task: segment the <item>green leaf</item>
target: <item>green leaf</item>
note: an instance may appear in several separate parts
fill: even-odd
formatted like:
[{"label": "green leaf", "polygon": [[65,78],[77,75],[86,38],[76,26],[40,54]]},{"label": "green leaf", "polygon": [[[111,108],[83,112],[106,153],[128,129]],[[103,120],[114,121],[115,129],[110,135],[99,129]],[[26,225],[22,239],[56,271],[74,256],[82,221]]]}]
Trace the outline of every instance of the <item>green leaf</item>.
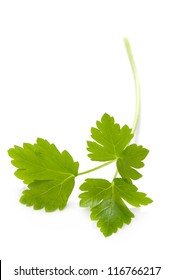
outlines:
[{"label": "green leaf", "polygon": [[98,204],[102,199],[109,198],[111,197],[111,193],[110,190],[111,186],[109,181],[102,179],[86,179],[84,183],[80,186],[80,190],[83,192],[79,195],[79,198],[81,198],[80,202],[80,206],[83,207],[89,207],[91,208]]},{"label": "green leaf", "polygon": [[117,179],[114,179],[115,188],[118,193],[121,197],[123,199],[133,206],[138,207],[139,207],[142,205],[147,205],[153,202],[150,198],[147,197],[145,193],[141,192],[138,192],[138,188],[134,185],[131,183],[124,180],[120,178],[115,178]]},{"label": "green leaf", "polygon": [[98,220],[97,225],[100,229],[100,231],[105,235],[103,236],[107,237],[117,232],[118,228],[122,228],[123,224],[130,224],[131,220],[134,216],[134,215],[127,207],[121,199],[117,197],[117,199],[114,198],[106,200],[101,201],[101,203],[91,209],[91,220],[96,220],[97,222]]},{"label": "green leaf", "polygon": [[145,148],[144,148],[141,146],[137,146],[136,144],[132,144],[132,145],[127,146],[124,151],[123,150],[117,161],[117,168],[119,172],[123,179],[124,178],[136,180],[143,176],[135,169],[141,168],[145,165],[144,164],[142,161],[145,159],[149,152],[150,151]]},{"label": "green leaf", "polygon": [[108,180],[100,179],[88,179],[82,184],[80,188],[83,192],[79,195],[80,199],[80,207],[89,207],[91,211],[91,219],[97,221],[97,225],[100,229],[100,230],[106,237],[111,235],[113,233],[117,232],[118,228],[122,228],[123,224],[129,224],[134,215],[128,208],[124,202],[124,200],[133,206],[140,207],[140,205],[146,205],[152,202],[151,198],[146,197],[146,194],[137,191],[137,187],[133,185],[130,181],[125,181],[120,178],[116,178],[111,184]]},{"label": "green leaf", "polygon": [[90,152],[88,156],[92,159],[90,160],[99,161],[105,161],[117,159],[122,152],[123,150],[131,140],[133,138],[133,134],[131,133],[131,129],[126,125],[124,125],[121,129],[119,125],[120,124],[116,124],[113,117],[105,113],[102,117],[101,120],[96,122],[97,128],[91,128],[91,137],[92,137],[94,141],[87,141],[87,146],[88,144],[87,150]]},{"label": "green leaf", "polygon": [[20,201],[25,204],[29,206],[34,206],[34,209],[38,209],[45,208],[46,211],[53,211],[59,208],[61,210],[65,207],[69,197],[73,189],[74,185],[74,180],[78,173],[78,169],[79,165],[78,162],[74,162],[74,161],[70,154],[66,151],[64,151],[61,154],[54,144],[51,144],[46,140],[38,138],[36,144],[32,144],[24,143],[22,147],[16,146],[8,151],[9,156],[13,159],[12,163],[18,170],[14,173],[18,178],[23,180],[26,185],[27,183],[29,189],[24,191]]},{"label": "green leaf", "polygon": [[56,210],[57,209],[61,210],[64,209],[67,203],[69,197],[73,189],[75,181],[74,182],[74,177],[73,175],[70,177],[68,177],[62,181],[58,180],[50,181],[51,180],[45,181],[35,181],[32,183],[28,185],[29,190],[27,190],[23,191],[23,194],[20,199],[20,202],[26,205],[27,206],[33,206],[35,210],[38,210],[44,208],[46,212],[51,212]]}]

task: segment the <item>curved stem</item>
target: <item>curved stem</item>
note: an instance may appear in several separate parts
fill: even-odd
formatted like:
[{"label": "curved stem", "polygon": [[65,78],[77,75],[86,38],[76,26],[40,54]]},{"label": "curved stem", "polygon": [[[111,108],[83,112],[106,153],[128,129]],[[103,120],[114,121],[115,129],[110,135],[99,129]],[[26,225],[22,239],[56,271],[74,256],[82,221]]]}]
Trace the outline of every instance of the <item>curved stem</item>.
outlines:
[{"label": "curved stem", "polygon": [[136,129],[139,118],[140,110],[140,85],[137,70],[134,59],[130,44],[127,38],[124,38],[124,42],[126,49],[127,53],[131,66],[134,78],[135,83],[136,97],[136,103],[135,114],[133,123],[132,128],[132,133],[134,134]]},{"label": "curved stem", "polygon": [[82,175],[95,171],[104,167],[116,161],[114,160],[110,160],[112,161],[109,161],[103,164],[96,167],[83,172],[78,173],[78,176]]},{"label": "curved stem", "polygon": [[[138,75],[134,59],[130,44],[128,39],[126,38],[124,38],[124,42],[129,60],[133,74],[134,79],[135,83],[136,99],[136,103],[135,114],[132,127],[132,133],[134,134],[138,123],[140,111],[140,85],[138,77]],[[108,165],[116,161],[117,159],[113,160],[111,160],[103,164],[96,167],[83,172],[79,172],[78,176],[82,175],[95,171]],[[118,171],[117,168],[114,176],[114,180],[116,178],[118,174]]]}]

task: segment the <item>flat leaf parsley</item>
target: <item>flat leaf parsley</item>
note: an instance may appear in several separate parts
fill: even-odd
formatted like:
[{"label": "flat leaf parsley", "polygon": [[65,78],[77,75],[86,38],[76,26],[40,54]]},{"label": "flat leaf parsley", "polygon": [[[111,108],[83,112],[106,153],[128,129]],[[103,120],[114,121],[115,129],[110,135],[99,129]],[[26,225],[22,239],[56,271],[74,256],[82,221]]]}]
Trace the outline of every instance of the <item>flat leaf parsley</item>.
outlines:
[{"label": "flat leaf parsley", "polygon": [[143,176],[138,170],[144,167],[144,160],[150,151],[140,145],[130,143],[134,136],[139,117],[140,107],[140,88],[138,76],[129,41],[125,39],[125,45],[134,76],[136,91],[136,107],[134,121],[131,129],[126,124],[121,128],[119,124],[115,123],[114,118],[106,113],[102,116],[101,120],[96,122],[96,127],[91,127],[91,133],[92,141],[87,141],[88,156],[93,161],[98,161],[103,163],[94,168],[82,172],[78,172],[79,165],[66,150],[61,153],[54,144],[50,144],[47,140],[38,138],[35,144],[24,143],[22,147],[15,146],[7,152],[12,159],[11,163],[17,168],[15,175],[28,186],[23,192],[19,201],[27,206],[32,206],[36,210],[44,208],[48,212],[64,209],[73,190],[76,177],[92,172],[116,161],[116,168],[115,173],[111,182],[101,178],[89,178],[80,186],[81,194],[79,195],[81,207],[89,207],[91,214],[91,220],[97,221],[97,225],[105,237],[110,236],[125,224],[129,224],[134,216],[133,212],[128,208],[127,203],[135,207],[150,204],[152,201],[144,192],[139,192],[137,187],[133,184],[133,180],[137,180]]},{"label": "flat leaf parsley", "polygon": [[51,144],[46,140],[38,138],[37,143],[33,145],[26,143],[23,144],[23,147],[16,146],[8,151],[9,155],[13,158],[12,163],[14,166],[18,168],[15,174],[19,179],[22,179],[25,184],[28,184],[28,189],[23,192],[23,196],[21,197],[20,202],[28,206],[32,206],[36,209],[40,209],[45,208],[46,211],[50,212],[59,209],[61,210],[65,208],[69,197],[74,187],[75,181],[75,177],[77,176],[79,164],[76,162],[74,162],[70,154],[66,151],[60,153],[54,144]]}]

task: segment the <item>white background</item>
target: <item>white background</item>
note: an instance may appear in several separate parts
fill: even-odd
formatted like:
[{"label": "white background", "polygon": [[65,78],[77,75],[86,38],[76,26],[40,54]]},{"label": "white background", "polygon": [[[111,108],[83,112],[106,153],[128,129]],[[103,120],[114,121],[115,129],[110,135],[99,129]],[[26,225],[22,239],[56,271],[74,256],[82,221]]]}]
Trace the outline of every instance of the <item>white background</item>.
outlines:
[{"label": "white background", "polygon": [[[2,261],[3,280],[24,279],[30,278],[13,276],[13,270],[20,265],[26,268],[37,266],[41,268],[61,267],[90,268],[105,269],[110,266],[163,266],[160,276],[139,277],[138,279],[171,279],[173,241],[172,243],[172,216],[173,186],[172,182],[173,166],[172,162],[173,152],[172,148],[173,138],[172,128],[173,112],[173,30],[172,1],[124,1],[81,0],[45,1],[15,1],[1,0],[0,5],[0,138],[0,257]],[[6,151],[15,144],[20,145],[24,142],[34,143],[37,137],[45,138],[56,145],[60,150],[67,149],[80,164],[80,172],[96,166],[87,159],[86,141],[90,136],[90,128],[106,112],[114,116],[117,123],[132,125],[135,105],[135,96],[133,78],[123,43],[123,36],[129,37],[139,73],[142,92],[142,103],[140,124],[138,127],[136,141],[151,150],[145,162],[146,166],[142,171],[144,176],[138,182],[139,190],[147,193],[154,201],[153,205],[132,210],[136,217],[129,226],[125,226],[115,234],[107,238],[102,235],[94,222],[90,221],[88,210],[79,208],[79,187],[86,177],[77,178],[74,191],[65,210],[46,214],[43,210],[37,211],[18,203],[24,184],[13,175],[14,170]],[[114,172],[114,166],[110,166],[88,176],[103,177],[111,180]],[[105,274],[96,277],[62,277],[62,279],[125,279],[125,277],[116,278]],[[39,276],[31,279],[54,279],[54,277]],[[131,276],[126,279],[137,278]]]}]

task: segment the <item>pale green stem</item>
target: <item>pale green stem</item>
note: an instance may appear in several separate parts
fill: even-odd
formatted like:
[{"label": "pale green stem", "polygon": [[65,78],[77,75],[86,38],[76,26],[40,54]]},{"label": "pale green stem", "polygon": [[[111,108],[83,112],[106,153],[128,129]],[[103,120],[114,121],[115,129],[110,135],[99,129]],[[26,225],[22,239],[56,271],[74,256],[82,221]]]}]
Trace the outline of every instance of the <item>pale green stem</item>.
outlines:
[{"label": "pale green stem", "polygon": [[136,103],[135,114],[133,123],[132,128],[132,133],[134,134],[136,129],[139,118],[140,110],[140,85],[137,70],[134,59],[130,44],[127,38],[124,38],[124,42],[126,49],[127,53],[131,66],[134,78],[135,83],[136,99]]},{"label": "pale green stem", "polygon": [[[134,134],[138,123],[140,111],[140,85],[139,81],[136,67],[132,52],[130,44],[127,38],[124,38],[124,43],[126,48],[127,54],[129,59],[133,74],[135,83],[136,101],[135,114],[132,127],[132,133]],[[77,176],[82,175],[95,171],[108,165],[116,161],[116,159],[107,162],[92,169],[86,170],[88,171],[80,172]],[[114,180],[116,178],[118,174],[118,170],[117,169],[114,176]]]},{"label": "pale green stem", "polygon": [[95,171],[104,167],[116,161],[114,160],[110,160],[112,161],[109,161],[103,164],[96,167],[83,172],[81,172],[77,175],[79,176],[82,175]]},{"label": "pale green stem", "polygon": [[[134,134],[138,123],[140,111],[140,85],[137,70],[134,59],[130,44],[128,39],[126,38],[124,38],[124,42],[126,49],[127,53],[130,63],[134,78],[135,84],[136,99],[136,103],[135,114],[132,127],[132,133]],[[114,180],[116,178],[118,174],[118,171],[117,168],[114,176]]]}]

